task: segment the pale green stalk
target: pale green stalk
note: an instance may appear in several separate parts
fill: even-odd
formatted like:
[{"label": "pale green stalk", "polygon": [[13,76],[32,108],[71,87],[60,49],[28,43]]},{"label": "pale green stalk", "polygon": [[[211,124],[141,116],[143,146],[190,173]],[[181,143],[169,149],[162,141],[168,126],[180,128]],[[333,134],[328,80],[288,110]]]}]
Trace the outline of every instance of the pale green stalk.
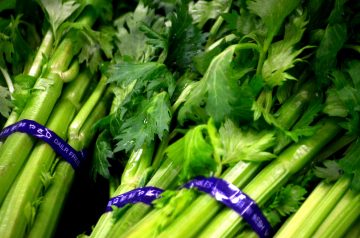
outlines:
[{"label": "pale green stalk", "polygon": [[[60,44],[49,61],[50,71],[38,79],[34,86],[31,96],[18,119],[18,120],[27,119],[33,120],[41,124],[45,124],[54,106],[61,94],[63,86],[63,82],[58,74],[52,72],[61,72],[66,70],[74,57],[80,49],[79,45],[75,45],[77,41],[76,36],[69,32]],[[0,181],[0,204],[2,203],[8,191],[15,180],[17,175],[21,169],[35,142],[35,139],[28,135],[23,133],[14,133],[8,137],[0,148],[0,177],[2,178]],[[89,8],[78,22],[80,23],[89,26],[93,24],[96,18],[93,12]]]},{"label": "pale green stalk", "polygon": [[[0,237],[4,238],[9,237],[23,237],[27,227],[31,226],[32,220],[34,215],[33,208],[41,195],[41,191],[45,189],[50,179],[49,171],[53,164],[56,156],[55,152],[46,142],[38,142],[28,159],[26,164],[9,192],[0,209]],[[67,129],[76,114],[77,108],[90,82],[90,75],[86,72],[78,76],[77,80],[67,87],[62,97],[55,107],[50,119],[46,126],[63,139],[67,139]]]},{"label": "pale green stalk", "polygon": [[312,212],[318,205],[326,196],[330,190],[331,189],[331,185],[326,183],[324,181],[320,183],[316,186],[316,187],[306,199],[297,212],[287,219],[286,221],[280,228],[277,232],[274,237],[288,236],[287,235],[287,234],[292,232],[292,229],[296,228],[298,223],[299,224],[300,224],[310,216]]},{"label": "pale green stalk", "polygon": [[[50,188],[47,191],[38,210],[35,221],[28,235],[28,238],[51,237],[54,233],[57,224],[67,196],[73,182],[76,172],[70,164],[60,159],[60,161],[55,170],[53,177],[53,181]],[[86,122],[83,123],[78,135],[69,136],[68,144],[77,150],[81,150],[87,147],[94,137],[95,133],[93,126],[96,122],[107,114],[109,109],[109,103],[112,97],[111,93],[107,91],[100,101],[96,104],[88,117],[84,118],[78,118],[75,120],[83,120]],[[77,121],[72,122],[78,124]]]},{"label": "pale green stalk", "polygon": [[[314,135],[299,142],[289,147],[276,159],[263,169],[259,173],[242,191],[258,203],[260,207],[282,186],[297,172],[310,162],[319,151],[337,135],[341,128],[333,120],[324,120],[318,123],[319,128]],[[198,237],[222,237],[231,236],[237,233],[242,224],[243,220],[235,211],[226,208],[216,216],[206,227],[200,234]]]},{"label": "pale green stalk", "polygon": [[349,189],[341,199],[336,205],[335,207],[322,223],[318,230],[311,236],[314,238],[343,238],[346,232],[353,224],[356,225],[355,221],[360,217],[360,193],[356,193],[350,189]]},{"label": "pale green stalk", "polygon": [[330,212],[336,205],[341,198],[348,189],[350,185],[350,179],[345,177],[341,177],[334,185],[325,185],[322,183],[318,186],[325,187],[330,186],[329,191],[325,194],[324,194],[318,191],[319,189],[315,189],[311,194],[308,201],[302,205],[290,222],[286,224],[286,227],[282,229],[282,231],[277,233],[276,237],[280,238],[291,237],[307,238],[313,237],[313,234],[323,221]]},{"label": "pale green stalk", "polygon": [[[148,177],[149,170],[151,166],[152,158],[154,147],[153,145],[147,145],[142,148],[136,151],[132,152],[127,162],[121,179],[121,183],[116,190],[111,196],[114,197],[123,193],[127,192],[140,186],[142,182],[145,182],[146,177]],[[111,229],[114,223],[113,218],[113,212],[105,212],[99,219],[91,234],[92,237],[100,237],[104,234],[107,234]]]}]

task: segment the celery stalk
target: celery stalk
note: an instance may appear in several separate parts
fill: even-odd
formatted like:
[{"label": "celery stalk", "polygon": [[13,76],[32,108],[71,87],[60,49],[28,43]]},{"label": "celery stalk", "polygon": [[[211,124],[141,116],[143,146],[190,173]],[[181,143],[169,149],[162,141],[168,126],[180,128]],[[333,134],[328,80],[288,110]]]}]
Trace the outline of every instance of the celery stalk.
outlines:
[{"label": "celery stalk", "polygon": [[349,189],[337,204],[335,208],[331,212],[323,222],[316,232],[314,233],[312,237],[317,238],[325,237],[330,238],[335,238],[344,237],[346,231],[350,228],[352,224],[355,224],[356,219],[360,217],[360,194],[357,194],[350,189]]},{"label": "celery stalk", "polygon": [[[39,142],[35,147],[22,171],[14,184],[11,188],[0,210],[0,218],[2,221],[0,224],[0,237],[20,237],[24,235],[27,226],[31,226],[32,215],[29,209],[38,200],[41,195],[41,191],[44,187],[43,176],[47,174],[54,162],[56,155],[53,149],[47,144],[43,142]],[[61,99],[56,105],[47,125],[48,128],[64,139],[67,137],[67,129],[75,115],[77,110],[77,105],[80,103],[90,81],[90,75],[86,72],[78,77],[79,78],[67,87]],[[73,91],[77,92],[74,95]]]},{"label": "celery stalk", "polygon": [[[350,181],[347,177],[342,177],[332,186],[325,196],[320,196],[323,194],[312,193],[313,196],[311,198],[315,197],[314,199],[319,201],[310,201],[308,202],[314,206],[309,208],[305,207],[298,210],[299,214],[298,216],[302,217],[302,221],[296,220],[287,226],[291,229],[287,229],[280,234],[277,234],[276,237],[311,237],[321,223],[341,198],[350,186]],[[319,197],[316,199],[317,195]],[[317,190],[314,191],[317,192]]]},{"label": "celery stalk", "polygon": [[[45,194],[41,204],[40,205],[35,221],[27,237],[39,238],[37,237],[50,237],[53,235],[68,193],[70,189],[75,176],[75,171],[71,165],[65,161],[60,161],[56,168],[53,176],[54,178],[52,185]],[[81,150],[87,147],[93,138],[95,132],[93,129],[93,125],[101,118],[107,114],[109,101],[111,97],[111,93],[106,93],[103,97],[101,101],[96,104],[90,115],[86,118],[80,118],[85,121],[77,136],[69,137],[68,143],[76,150]]]},{"label": "celery stalk", "polygon": [[[316,134],[287,148],[279,157],[267,166],[244,188],[243,192],[255,200],[260,207],[273,195],[280,186],[284,185],[288,179],[313,159],[314,156],[331,140],[335,137],[340,130],[340,128],[333,120],[324,120],[319,123],[320,127],[316,133]],[[216,216],[200,235],[199,237],[224,237],[230,235],[234,235],[237,231],[243,219],[235,212],[229,209],[225,208],[221,213]]]},{"label": "celery stalk", "polygon": [[[66,36],[56,50],[49,62],[50,67],[50,71],[38,79],[34,86],[34,89],[30,99],[27,103],[18,120],[25,119],[33,120],[41,124],[45,124],[54,106],[61,94],[63,86],[63,82],[57,72],[61,72],[67,69],[73,58],[81,48],[79,46],[75,45],[77,40],[74,35],[70,33]],[[8,191],[15,180],[17,175],[21,169],[35,142],[35,140],[29,135],[21,133],[14,133],[8,137],[4,143],[0,148],[0,175],[2,179],[0,181],[0,204],[2,203]],[[79,22],[85,25],[91,26],[94,22],[96,18],[93,11],[86,11]]]}]

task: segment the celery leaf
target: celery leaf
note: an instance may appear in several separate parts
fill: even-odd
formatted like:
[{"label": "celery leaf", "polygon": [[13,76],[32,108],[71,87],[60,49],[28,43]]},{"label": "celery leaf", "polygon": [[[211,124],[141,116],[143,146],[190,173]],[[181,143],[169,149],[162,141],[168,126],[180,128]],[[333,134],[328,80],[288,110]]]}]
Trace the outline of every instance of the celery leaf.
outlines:
[{"label": "celery leaf", "polygon": [[242,129],[236,126],[235,123],[230,120],[226,120],[219,130],[220,139],[223,145],[224,151],[223,164],[232,164],[237,162],[241,160],[246,161],[264,161],[269,160],[275,158],[275,155],[267,151],[267,150],[273,146],[275,141],[274,132],[263,130],[259,132],[252,129]]},{"label": "celery leaf", "polygon": [[226,0],[218,0],[208,1],[200,0],[195,3],[191,2],[190,1],[189,7],[189,11],[193,19],[194,23],[199,24],[197,25],[201,28],[205,25],[207,21],[211,19],[215,19],[219,17],[221,13],[226,12],[228,8],[229,8],[232,1]]},{"label": "celery leaf", "polygon": [[7,88],[0,86],[0,114],[4,117],[8,117],[10,113],[12,106],[13,105],[10,99],[10,94]]},{"label": "celery leaf", "polygon": [[171,114],[169,96],[166,92],[162,92],[155,95],[148,100],[144,99],[139,102],[138,108],[134,114],[126,118],[122,123],[120,130],[120,134],[115,137],[117,142],[115,152],[123,150],[128,151],[132,149],[138,149],[145,143],[151,143],[155,138],[156,134],[161,140],[165,134],[165,133],[169,131],[169,126],[171,118]]},{"label": "celery leaf", "polygon": [[[246,63],[240,67],[237,66],[234,60],[234,56],[237,45],[232,45],[214,58],[208,68],[204,76],[195,87],[193,92],[189,95],[188,99],[180,110],[179,113],[179,118],[180,122],[183,122],[190,118],[191,119],[198,117],[196,113],[203,111],[204,103],[206,112],[209,116],[213,118],[216,123],[220,123],[224,118],[229,117],[235,112],[235,107],[238,102],[240,93],[240,88],[238,80],[252,70],[252,65],[248,65],[252,61],[247,59],[247,63]],[[199,114],[203,115],[204,113]]]},{"label": "celery leaf", "polygon": [[171,24],[168,35],[168,43],[167,56],[165,60],[165,64],[170,68],[173,68],[180,71],[185,71],[189,69],[193,69],[193,63],[192,58],[198,54],[203,49],[203,45],[205,38],[198,27],[194,23],[193,25],[193,20],[188,10],[187,4],[183,3],[176,7],[175,11],[170,14],[169,17]]},{"label": "celery leaf", "polygon": [[334,181],[340,178],[341,174],[341,169],[337,162],[332,160],[327,160],[323,162],[324,167],[316,166],[314,172],[317,177],[322,178],[329,182],[332,181]]},{"label": "celery leaf", "polygon": [[272,39],[278,32],[284,21],[287,16],[299,5],[300,1],[298,0],[249,0],[248,3],[248,9],[252,12],[260,17],[267,28],[268,32],[268,38]]},{"label": "celery leaf", "polygon": [[96,141],[93,159],[92,164],[91,173],[94,179],[96,178],[97,174],[98,174],[102,176],[107,179],[111,178],[110,177],[110,173],[109,169],[111,165],[108,159],[110,159],[114,158],[114,154],[112,150],[112,147],[110,139],[110,133],[106,130],[105,130],[101,132]]},{"label": "celery leaf", "polygon": [[43,9],[45,13],[47,19],[51,26],[54,35],[56,35],[56,32],[60,25],[72,15],[80,6],[76,1],[72,0],[67,1],[57,0],[36,0]]},{"label": "celery leaf", "polygon": [[338,163],[345,174],[351,177],[352,178],[351,187],[353,189],[357,192],[360,192],[360,162],[359,158],[360,150],[360,139],[358,138],[351,146],[349,150],[347,151],[345,155]]}]

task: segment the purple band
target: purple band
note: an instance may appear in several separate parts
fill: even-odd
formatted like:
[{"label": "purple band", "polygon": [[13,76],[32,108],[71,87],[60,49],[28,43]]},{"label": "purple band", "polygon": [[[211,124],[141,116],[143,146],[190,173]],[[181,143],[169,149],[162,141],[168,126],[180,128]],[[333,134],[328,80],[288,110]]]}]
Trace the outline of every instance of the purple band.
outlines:
[{"label": "purple band", "polygon": [[106,209],[106,213],[107,212],[112,210],[112,206],[122,207],[128,204],[132,204],[141,202],[147,204],[147,205],[151,205],[154,200],[158,198],[163,191],[162,189],[154,187],[148,186],[150,187],[146,187],[138,188],[122,194],[118,196],[111,198],[107,205]]},{"label": "purple band", "polygon": [[207,193],[218,201],[240,214],[258,235],[262,238],[271,237],[272,233],[272,228],[268,221],[263,215],[260,209],[254,201],[235,186],[221,179],[213,177],[207,178],[200,178],[194,179],[185,184],[183,187],[190,188],[194,187],[203,192]]},{"label": "purple band", "polygon": [[84,151],[77,151],[71,147],[68,143],[61,138],[54,132],[50,130],[42,125],[32,120],[25,119],[3,129],[0,133],[0,139],[7,137],[15,132],[20,132],[29,134],[36,138],[40,139],[47,143],[52,147],[55,152],[64,158],[67,162],[71,164],[74,169],[78,168],[81,161],[85,159],[85,155]]}]

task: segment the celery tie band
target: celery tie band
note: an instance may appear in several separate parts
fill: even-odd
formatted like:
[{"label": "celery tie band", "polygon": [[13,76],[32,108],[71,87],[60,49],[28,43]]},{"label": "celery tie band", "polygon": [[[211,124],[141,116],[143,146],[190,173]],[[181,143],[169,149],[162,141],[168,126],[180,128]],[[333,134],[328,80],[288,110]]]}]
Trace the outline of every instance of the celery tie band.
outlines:
[{"label": "celery tie band", "polygon": [[[240,214],[256,233],[262,238],[272,237],[271,236],[273,232],[271,226],[267,220],[263,215],[260,209],[254,201],[234,185],[224,180],[215,177],[203,178],[202,177],[191,180],[181,187],[184,188],[196,188],[200,191],[207,193],[215,199]],[[115,197],[111,198],[106,207],[106,212],[111,211],[113,206],[122,207],[128,204],[132,204],[140,202],[151,205],[153,201],[159,197],[163,191],[162,189],[154,187],[142,187],[130,191]]]},{"label": "celery tie band", "polygon": [[238,188],[234,185],[222,179],[213,177],[205,178],[200,177],[192,180],[185,184],[183,187],[188,188],[196,188],[200,191],[204,192],[208,194],[218,201],[222,203],[226,206],[232,209],[242,216],[244,219],[258,235],[262,238],[271,237],[273,232],[271,226],[267,220],[263,215],[260,209],[257,205],[255,201],[245,194]]},{"label": "celery tie band", "polygon": [[84,151],[77,151],[73,148],[65,141],[61,138],[54,132],[40,124],[31,120],[25,119],[18,122],[3,129],[0,133],[0,139],[7,137],[15,132],[19,132],[26,133],[47,143],[52,147],[54,151],[65,159],[76,170],[79,166],[81,161],[85,159],[85,155]]},{"label": "celery tie band", "polygon": [[112,210],[112,206],[122,207],[128,204],[132,204],[141,202],[147,204],[147,205],[151,205],[154,200],[158,198],[163,191],[162,189],[154,187],[148,186],[150,187],[146,187],[138,188],[122,194],[118,196],[111,198],[107,205],[106,209],[106,213],[107,212]]}]

